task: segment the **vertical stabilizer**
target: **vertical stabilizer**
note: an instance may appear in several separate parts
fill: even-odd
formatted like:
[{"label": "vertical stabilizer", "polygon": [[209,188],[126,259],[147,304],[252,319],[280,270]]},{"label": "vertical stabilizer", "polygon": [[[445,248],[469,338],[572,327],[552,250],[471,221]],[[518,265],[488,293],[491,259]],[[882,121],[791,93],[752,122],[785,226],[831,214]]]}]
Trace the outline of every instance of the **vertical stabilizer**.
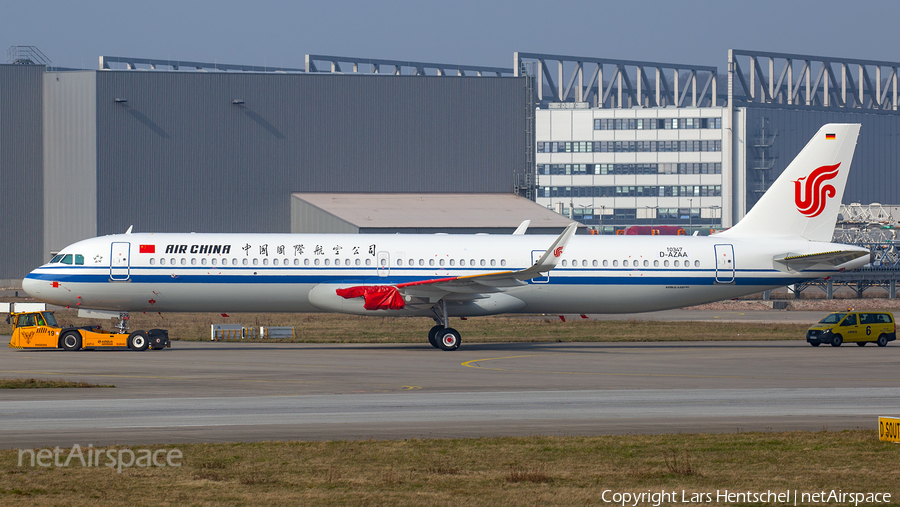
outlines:
[{"label": "vertical stabilizer", "polygon": [[860,128],[860,124],[825,124],[815,135],[740,222],[723,234],[729,236],[753,237],[758,236],[796,236],[815,241],[831,242]]}]

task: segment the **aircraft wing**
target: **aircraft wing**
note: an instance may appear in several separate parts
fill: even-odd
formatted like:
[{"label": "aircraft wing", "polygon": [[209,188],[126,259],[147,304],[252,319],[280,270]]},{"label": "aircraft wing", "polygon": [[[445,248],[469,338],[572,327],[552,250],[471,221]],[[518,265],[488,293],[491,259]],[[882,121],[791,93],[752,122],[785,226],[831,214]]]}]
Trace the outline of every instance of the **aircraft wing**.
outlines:
[{"label": "aircraft wing", "polygon": [[855,250],[848,251],[834,251],[811,254],[797,254],[789,253],[777,256],[773,260],[774,268],[784,272],[797,272],[817,266],[823,266],[832,268],[853,260],[871,254],[867,251]]},{"label": "aircraft wing", "polygon": [[526,269],[515,271],[506,271],[464,276],[431,279],[405,283],[389,286],[360,286],[337,289],[337,294],[343,298],[365,297],[365,308],[370,310],[383,309],[401,309],[405,307],[405,301],[417,300],[413,304],[432,304],[442,299],[460,300],[482,299],[486,293],[500,292],[510,287],[526,285],[525,281],[539,276],[555,268],[559,261],[564,249],[577,229],[578,223],[572,223],[562,232],[534,265]]}]

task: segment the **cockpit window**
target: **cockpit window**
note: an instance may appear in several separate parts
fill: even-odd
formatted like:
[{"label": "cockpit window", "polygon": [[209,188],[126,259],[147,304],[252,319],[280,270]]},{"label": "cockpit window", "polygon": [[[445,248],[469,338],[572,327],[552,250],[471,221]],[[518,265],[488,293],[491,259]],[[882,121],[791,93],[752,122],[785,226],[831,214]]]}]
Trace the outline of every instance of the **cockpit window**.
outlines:
[{"label": "cockpit window", "polygon": [[49,263],[59,263],[63,257],[63,255],[56,255],[51,259]]},{"label": "cockpit window", "polygon": [[74,256],[75,264],[78,265],[83,265],[84,263],[84,256],[80,254],[75,254]]},{"label": "cockpit window", "polygon": [[64,264],[69,264],[70,266],[73,262],[73,258],[72,254],[66,254],[61,260],[60,262]]}]

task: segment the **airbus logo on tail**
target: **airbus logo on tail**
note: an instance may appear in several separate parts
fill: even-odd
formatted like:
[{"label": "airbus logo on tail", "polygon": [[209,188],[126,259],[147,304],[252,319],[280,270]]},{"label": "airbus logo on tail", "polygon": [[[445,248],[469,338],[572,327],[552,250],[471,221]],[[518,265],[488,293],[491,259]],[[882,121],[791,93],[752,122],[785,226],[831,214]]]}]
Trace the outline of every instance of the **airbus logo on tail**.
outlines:
[{"label": "airbus logo on tail", "polygon": [[826,199],[836,196],[836,189],[831,184],[824,184],[825,182],[834,178],[838,175],[838,170],[839,164],[820,167],[811,172],[808,176],[794,181],[795,191],[795,203],[799,212],[809,218],[817,217],[824,209],[826,205]]}]

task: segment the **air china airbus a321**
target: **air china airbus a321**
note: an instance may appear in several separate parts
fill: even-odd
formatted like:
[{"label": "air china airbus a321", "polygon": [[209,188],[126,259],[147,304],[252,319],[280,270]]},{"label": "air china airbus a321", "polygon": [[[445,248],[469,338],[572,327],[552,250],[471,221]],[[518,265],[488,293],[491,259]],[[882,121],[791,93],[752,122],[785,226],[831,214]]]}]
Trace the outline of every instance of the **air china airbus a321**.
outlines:
[{"label": "air china airbus a321", "polygon": [[830,242],[859,132],[859,124],[830,124],[824,125],[738,225],[713,236],[575,236],[576,224],[569,225],[559,236],[523,235],[526,223],[512,235],[195,234],[131,233],[87,239],[66,247],[48,263],[32,271],[23,281],[24,290],[39,300],[58,305],[107,311],[232,312],[332,312],[378,316],[429,316],[437,322],[427,335],[432,346],[453,351],[461,344],[460,334],[450,327],[449,318],[514,313],[621,313],[663,310],[731,298],[825,276],[869,263],[869,250]]}]

